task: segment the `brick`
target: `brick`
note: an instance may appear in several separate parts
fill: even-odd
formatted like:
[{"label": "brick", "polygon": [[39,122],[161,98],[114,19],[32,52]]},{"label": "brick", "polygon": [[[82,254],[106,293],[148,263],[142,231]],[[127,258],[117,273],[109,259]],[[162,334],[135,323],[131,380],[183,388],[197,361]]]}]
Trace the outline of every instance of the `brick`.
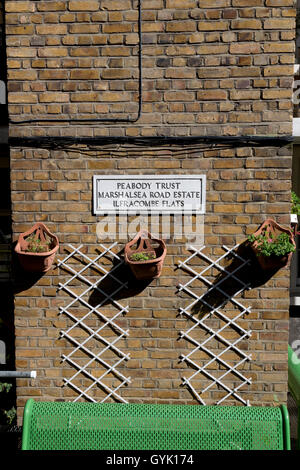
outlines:
[{"label": "brick", "polygon": [[99,55],[99,51],[98,48],[94,47],[79,47],[75,48],[71,48],[70,52],[70,56],[77,57],[96,57]]},{"label": "brick", "polygon": [[[23,358],[32,358],[43,357],[44,355],[42,350],[40,349],[35,348],[33,349],[22,349],[22,354]],[[35,392],[33,395],[38,395],[40,394]]]},{"label": "brick", "polygon": [[65,57],[68,55],[68,51],[67,48],[63,47],[43,47],[45,48],[40,48],[38,51],[38,56],[41,57],[45,58],[60,57]]},{"label": "brick", "polygon": [[6,52],[8,57],[12,57],[29,58],[34,57],[36,56],[36,52],[35,49],[27,47],[7,47]]},{"label": "brick", "polygon": [[99,161],[99,160],[95,162],[88,162],[88,168],[93,169],[113,169],[115,168],[115,164],[111,160],[107,160]]},{"label": "brick", "polygon": [[294,0],[266,0],[266,6],[275,7],[294,6]]},{"label": "brick", "polygon": [[166,121],[170,124],[193,124],[194,122],[194,117],[190,115],[183,113],[181,113],[177,112],[179,113],[174,113],[169,115],[166,117]]},{"label": "brick", "polygon": [[201,22],[201,20],[198,24],[198,30],[201,31],[225,31],[230,28],[227,21],[205,21]]},{"label": "brick", "polygon": [[32,93],[10,93],[8,97],[8,102],[11,103],[36,103],[37,101],[37,95]]},{"label": "brick", "polygon": [[70,75],[70,79],[74,80],[72,79],[78,80],[76,79],[83,80],[98,80],[99,78],[99,71],[97,70],[93,70],[89,69],[87,70],[81,69],[77,69],[79,70],[71,70]]},{"label": "brick", "polygon": [[265,44],[264,47],[264,51],[267,53],[271,53],[290,52],[294,52],[295,47],[293,43],[289,42],[289,43],[280,42],[278,43],[273,43]]},{"label": "brick", "polygon": [[268,77],[269,76],[291,76],[293,73],[293,66],[275,65],[273,66],[268,66],[264,68],[264,76]]},{"label": "brick", "polygon": [[13,69],[18,69],[22,67],[22,64],[20,60],[8,59],[7,62],[7,67]]},{"label": "brick", "polygon": [[103,56],[111,56],[116,57],[121,56],[125,56],[125,57],[130,55],[130,51],[128,47],[118,46],[107,46],[102,48],[101,52]]},{"label": "brick", "polygon": [[76,17],[74,13],[65,13],[60,15],[59,20],[62,23],[70,23],[75,22]]},{"label": "brick", "polygon": [[188,39],[189,43],[200,43],[204,42],[204,33],[196,32],[192,34],[191,34]]},{"label": "brick", "polygon": [[231,4],[230,0],[215,0],[213,3],[208,0],[199,0],[199,8],[215,8],[230,7],[231,5]]},{"label": "brick", "polygon": [[230,98],[234,100],[258,100],[260,97],[260,91],[258,90],[234,90],[230,92]]},{"label": "brick", "polygon": [[271,90],[263,90],[263,98],[266,99],[279,99],[277,100],[284,99],[290,99],[291,97],[291,90],[287,89],[287,90],[280,90],[274,89],[276,90],[269,89]]},{"label": "brick", "polygon": [[9,35],[33,35],[34,33],[34,26],[32,25],[23,25],[19,26],[13,25],[6,25],[6,34]]},{"label": "brick", "polygon": [[206,55],[205,54],[211,55],[212,54],[224,54],[228,52],[228,46],[226,45],[204,45],[202,46],[198,46],[198,54],[202,55],[202,54]]},{"label": "brick", "polygon": [[238,214],[242,212],[242,204],[214,204],[214,212],[227,213],[234,213]]},{"label": "brick", "polygon": [[68,9],[71,11],[85,11],[83,12],[90,11],[95,11],[99,10],[99,2],[95,0],[84,0],[86,1],[78,0],[70,0],[68,4]]},{"label": "brick", "polygon": [[181,45],[182,46],[176,45],[178,46],[171,46],[166,49],[166,55],[169,56],[175,56],[190,55],[194,55],[195,53],[195,49],[192,47]]},{"label": "brick", "polygon": [[227,91],[223,90],[208,90],[202,91],[202,90],[197,92],[197,99],[200,100],[226,100],[227,98]]},{"label": "brick", "polygon": [[259,54],[261,51],[261,45],[258,43],[249,43],[249,42],[245,44],[235,43],[234,43],[230,45],[230,53],[235,54]]},{"label": "brick", "polygon": [[194,101],[195,97],[195,96],[194,92],[184,91],[169,91],[164,94],[164,99],[167,101],[185,101],[183,102],[190,101]]},{"label": "brick", "polygon": [[175,21],[173,22],[168,22],[166,25],[166,31],[169,32],[179,32],[188,31],[192,32],[196,31],[196,25],[194,21]]},{"label": "brick", "polygon": [[[128,10],[131,8],[131,4],[130,0],[102,0],[101,7],[102,9],[111,11],[118,10]],[[151,8],[150,3],[151,5],[151,0],[148,5],[148,8]]]},{"label": "brick", "polygon": [[197,2],[194,0],[167,0],[166,3],[166,8],[169,9],[179,9],[181,10],[186,9],[192,9],[196,7]]},{"label": "brick", "polygon": [[99,31],[99,25],[95,24],[80,24],[77,23],[69,25],[69,33],[72,34],[89,34],[98,33]]},{"label": "brick", "polygon": [[46,66],[46,60],[42,59],[35,59],[34,61],[33,59],[31,64],[33,68],[45,68]]},{"label": "brick", "polygon": [[27,13],[34,12],[34,4],[30,1],[23,1],[19,0],[21,1],[11,1],[5,2],[5,11],[8,13]]},{"label": "brick", "polygon": [[37,72],[33,70],[9,70],[8,73],[8,79],[11,80],[35,80],[37,77]]},{"label": "brick", "polygon": [[235,29],[243,29],[248,30],[246,29],[260,30],[262,25],[261,21],[256,19],[249,19],[245,20],[233,20],[232,23],[232,28]]},{"label": "brick", "polygon": [[41,80],[64,80],[68,79],[68,71],[64,70],[58,70],[54,69],[54,70],[49,69],[47,70],[42,70],[38,72],[38,75]]},{"label": "brick", "polygon": [[67,26],[65,25],[56,25],[50,24],[52,25],[38,25],[36,26],[36,30],[37,34],[42,35],[63,35],[67,34]]},{"label": "brick", "polygon": [[289,30],[295,27],[295,20],[293,19],[287,19],[279,18],[277,19],[271,18],[264,20],[264,29],[277,29],[275,30],[285,29]]},{"label": "brick", "polygon": [[261,75],[261,69],[258,67],[253,67],[255,66],[250,67],[244,66],[246,67],[234,67],[230,69],[230,73],[232,77],[260,77]]},{"label": "brick", "polygon": [[232,6],[235,7],[253,7],[251,6],[259,7],[263,7],[264,5],[264,0],[248,0],[250,1],[244,0],[233,0]]},{"label": "brick", "polygon": [[132,26],[129,24],[105,24],[107,25],[103,25],[102,29],[103,33],[107,34],[118,33],[128,33],[132,31]]},{"label": "brick", "polygon": [[68,102],[69,100],[69,95],[66,93],[61,93],[49,92],[47,93],[43,93],[40,97],[40,102],[44,103],[63,102]]},{"label": "brick", "polygon": [[112,79],[119,79],[119,80],[132,78],[132,73],[130,70],[122,69],[106,69],[108,70],[103,70],[102,74],[102,78],[105,79],[111,80]]},{"label": "brick", "polygon": [[39,11],[43,11],[47,12],[52,11],[64,11],[66,8],[66,2],[64,1],[49,1],[45,2],[39,2],[37,5],[37,10]]}]

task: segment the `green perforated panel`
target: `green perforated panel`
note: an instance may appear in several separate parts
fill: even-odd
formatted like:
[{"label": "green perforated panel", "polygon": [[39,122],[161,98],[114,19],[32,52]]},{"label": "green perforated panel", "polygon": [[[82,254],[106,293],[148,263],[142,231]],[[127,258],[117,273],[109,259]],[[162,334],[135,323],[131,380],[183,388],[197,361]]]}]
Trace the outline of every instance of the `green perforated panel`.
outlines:
[{"label": "green perforated panel", "polygon": [[22,448],[30,450],[40,449],[77,450],[95,449],[118,450],[178,450],[215,449],[237,450],[260,449],[284,449],[282,432],[283,428],[282,413],[280,407],[260,407],[181,405],[129,404],[112,403],[106,404],[55,402],[36,402],[30,399],[26,405],[24,414]]}]

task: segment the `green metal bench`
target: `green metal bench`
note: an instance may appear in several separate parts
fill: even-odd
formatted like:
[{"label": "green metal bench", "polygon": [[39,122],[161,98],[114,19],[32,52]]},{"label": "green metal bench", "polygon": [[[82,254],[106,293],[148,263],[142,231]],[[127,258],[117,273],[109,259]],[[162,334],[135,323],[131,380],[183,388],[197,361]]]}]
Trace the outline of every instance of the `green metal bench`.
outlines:
[{"label": "green metal bench", "polygon": [[290,450],[290,436],[288,409],[283,405],[276,407],[209,406],[197,405],[139,404],[106,403],[102,404],[80,402],[45,402],[28,399],[24,410],[22,450],[220,450]]},{"label": "green metal bench", "polygon": [[288,412],[286,406],[266,407],[219,406],[142,404],[66,402],[46,402],[29,399],[26,404],[24,411],[22,443],[22,450],[200,450],[270,450],[290,450],[290,433]]},{"label": "green metal bench", "polygon": [[296,404],[298,416],[297,417],[297,449],[300,450],[300,364],[299,359],[296,354],[293,350],[289,344],[288,349],[288,387],[291,394]]}]

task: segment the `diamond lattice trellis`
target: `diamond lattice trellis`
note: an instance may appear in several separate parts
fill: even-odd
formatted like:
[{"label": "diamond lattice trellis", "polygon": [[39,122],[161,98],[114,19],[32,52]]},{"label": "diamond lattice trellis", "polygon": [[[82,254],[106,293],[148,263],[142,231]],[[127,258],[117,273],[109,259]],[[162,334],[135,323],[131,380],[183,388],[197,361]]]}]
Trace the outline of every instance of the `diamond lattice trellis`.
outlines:
[{"label": "diamond lattice trellis", "polygon": [[[192,326],[185,331],[180,331],[180,336],[191,344],[193,348],[189,353],[181,356],[182,361],[195,370],[189,377],[183,377],[183,382],[199,402],[205,405],[204,393],[213,388],[224,391],[224,396],[216,401],[218,405],[232,397],[246,405],[250,405],[249,401],[244,399],[238,392],[243,386],[251,384],[251,378],[246,377],[241,366],[251,360],[251,354],[246,354],[240,343],[251,336],[251,332],[243,328],[238,320],[246,314],[250,313],[250,307],[245,307],[236,297],[250,286],[239,277],[239,272],[250,262],[241,257],[236,251],[237,246],[230,249],[225,246],[221,248],[226,252],[215,261],[204,254],[205,245],[198,249],[190,245],[192,253],[185,261],[179,263],[178,267],[189,273],[193,277],[184,284],[178,284],[178,292],[185,292],[194,300],[186,307],[180,309],[180,314],[191,321]],[[230,271],[220,263],[231,255],[238,262],[235,268]],[[209,264],[199,273],[192,267],[198,256],[203,259]],[[197,280],[208,287],[208,291],[199,296],[193,285]],[[223,275],[220,280],[213,283],[207,278],[213,268]],[[234,282],[236,287],[234,293],[227,293],[223,286],[230,284],[230,280]],[[209,382],[201,391],[197,390],[195,383],[199,384],[199,378],[203,378]],[[196,306],[205,306],[207,314],[202,315],[195,315],[194,310]],[[198,352],[203,353],[210,359],[201,362],[197,357]],[[218,328],[212,328],[208,323],[213,319],[218,319]],[[229,315],[225,307],[228,302],[235,313]],[[218,302],[211,302],[213,296],[219,294],[222,300]],[[205,332],[206,336],[204,340],[199,339],[199,329]],[[236,338],[231,340],[226,337],[233,330]],[[227,360],[226,355],[234,356],[234,360]],[[216,352],[216,342],[219,346]],[[214,364],[214,371],[210,368]],[[228,386],[233,381],[233,386]]]},{"label": "diamond lattice trellis", "polygon": [[[83,244],[77,248],[69,244],[71,252],[62,260],[58,260],[58,266],[71,275],[64,283],[59,283],[58,288],[68,294],[73,299],[64,307],[60,307],[60,314],[66,315],[74,323],[65,331],[61,331],[61,336],[69,341],[75,347],[70,353],[62,356],[63,360],[73,367],[77,371],[69,378],[64,378],[64,385],[69,386],[79,394],[73,401],[77,401],[82,398],[89,401],[98,402],[103,402],[111,398],[117,401],[127,402],[119,393],[119,389],[130,382],[130,377],[126,377],[118,368],[125,361],[129,360],[129,354],[124,353],[118,343],[128,336],[129,331],[122,328],[120,320],[128,311],[128,306],[122,306],[115,298],[119,291],[127,287],[127,283],[117,278],[117,271],[124,262],[112,249],[118,244],[114,243],[108,248],[100,244],[101,253],[93,259],[82,251]],[[109,278],[112,286],[116,286],[115,291],[107,293],[101,287],[101,283]],[[95,305],[89,301],[90,295],[97,291],[101,297],[101,301]],[[102,313],[107,303],[117,311],[112,316]],[[108,269],[107,258],[117,263]],[[95,282],[91,281],[91,276],[87,275],[89,270],[93,271]],[[100,388],[103,395],[100,399],[96,398]],[[100,264],[102,258],[106,263]]]}]

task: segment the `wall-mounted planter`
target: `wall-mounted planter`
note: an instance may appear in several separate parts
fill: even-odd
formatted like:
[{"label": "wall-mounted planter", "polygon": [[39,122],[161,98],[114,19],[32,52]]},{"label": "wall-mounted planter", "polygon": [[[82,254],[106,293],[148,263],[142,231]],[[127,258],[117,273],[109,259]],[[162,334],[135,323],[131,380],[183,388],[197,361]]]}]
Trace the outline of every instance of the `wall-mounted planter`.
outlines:
[{"label": "wall-mounted planter", "polygon": [[140,231],[133,239],[125,245],[125,261],[129,266],[136,279],[141,280],[153,279],[158,278],[161,274],[164,260],[167,252],[165,244],[163,240],[152,238],[151,234],[146,231]]},{"label": "wall-mounted planter", "polygon": [[[293,234],[291,230],[287,228],[283,227],[277,223],[272,219],[266,219],[256,232],[251,236],[259,239],[251,242],[250,241],[250,245],[257,258],[258,262],[263,270],[271,270],[278,269],[284,267],[288,265],[290,261],[296,246]],[[272,243],[281,234],[287,234],[289,240],[290,246],[290,250],[284,255],[277,256],[275,255],[267,256],[261,253],[262,241],[262,237]]]},{"label": "wall-mounted planter", "polygon": [[17,253],[20,263],[24,270],[34,272],[46,272],[51,268],[57,251],[59,247],[59,242],[57,236],[51,233],[45,225],[41,223],[36,223],[31,229],[21,234],[18,239],[17,243],[15,247],[15,252]]}]

